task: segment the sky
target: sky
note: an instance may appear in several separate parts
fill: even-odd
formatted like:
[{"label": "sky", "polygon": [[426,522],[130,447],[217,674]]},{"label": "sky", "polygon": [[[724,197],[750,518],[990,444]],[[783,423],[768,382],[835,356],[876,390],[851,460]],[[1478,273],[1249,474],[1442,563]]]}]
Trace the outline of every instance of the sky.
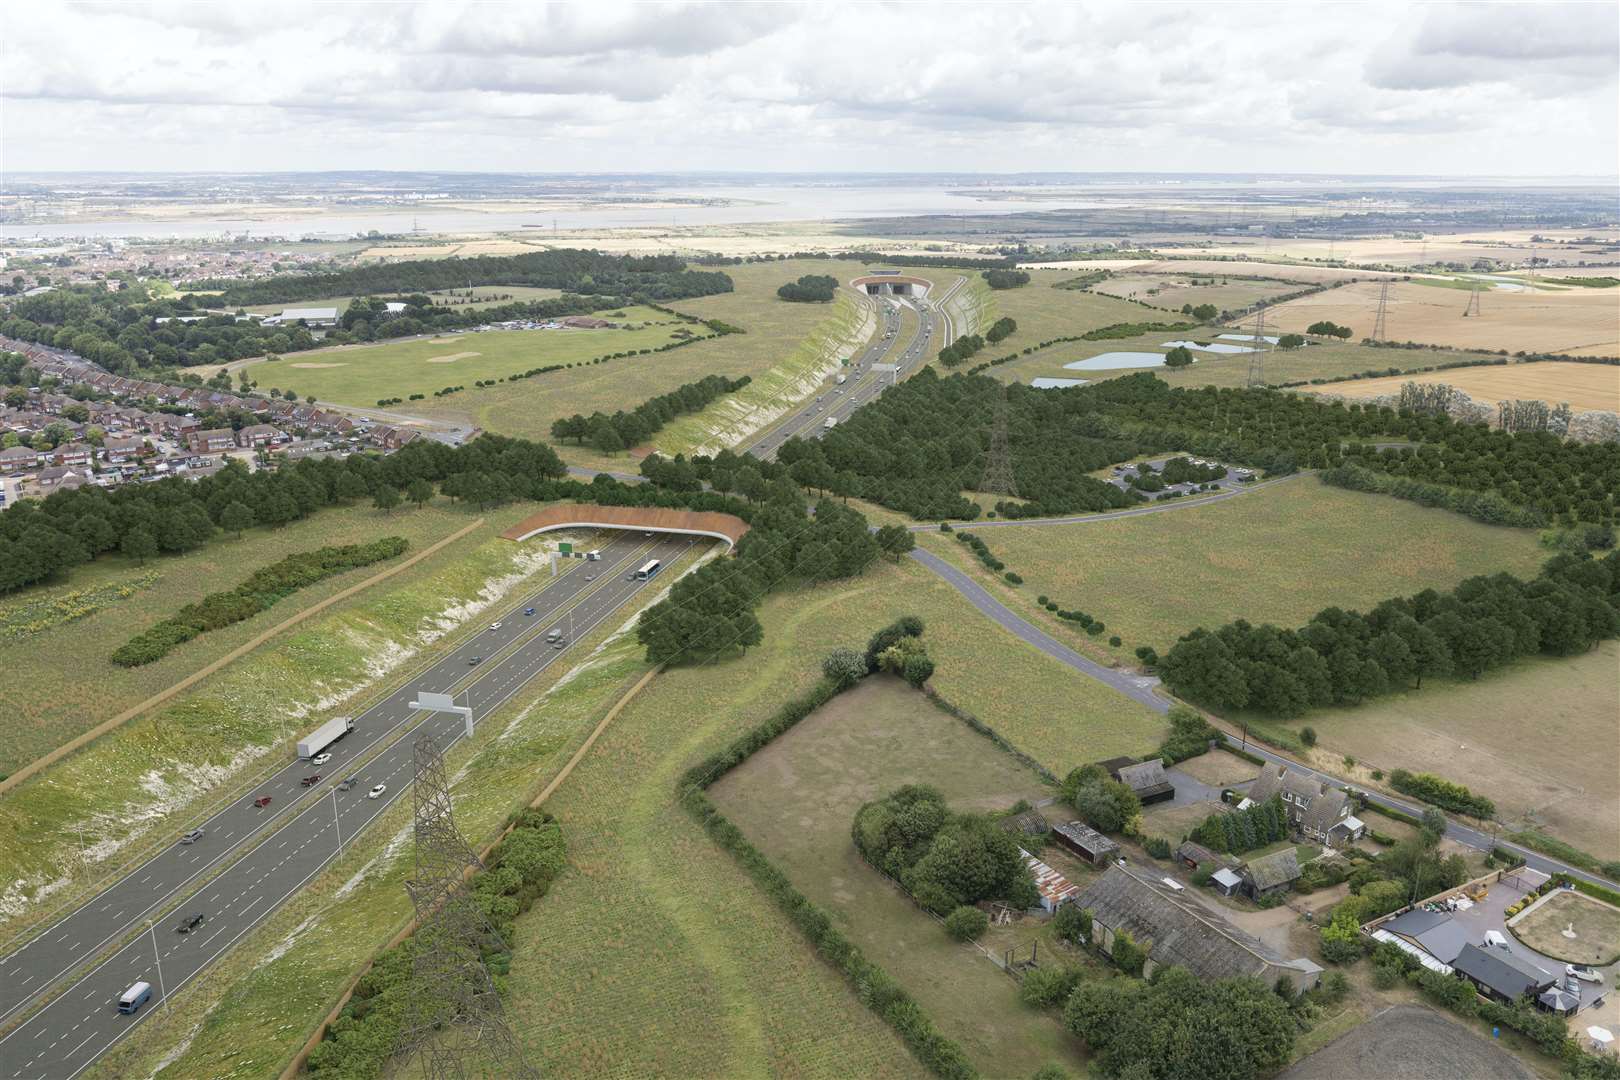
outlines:
[{"label": "sky", "polygon": [[580,3],[55,3],[32,0],[0,6],[0,170],[231,171],[384,169],[438,171],[1152,171],[1611,177],[1616,173],[1620,3],[949,3],[672,4]]}]

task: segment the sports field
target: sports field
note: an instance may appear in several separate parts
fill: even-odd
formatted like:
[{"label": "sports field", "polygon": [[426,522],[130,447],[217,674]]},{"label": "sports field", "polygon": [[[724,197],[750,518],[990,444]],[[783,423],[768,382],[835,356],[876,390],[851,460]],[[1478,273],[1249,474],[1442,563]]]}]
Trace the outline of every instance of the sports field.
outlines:
[{"label": "sports field", "polygon": [[[1201,625],[1212,628],[1236,618],[1293,626],[1328,606],[1366,608],[1386,597],[1453,585],[1468,576],[1502,570],[1532,575],[1547,556],[1532,531],[1491,527],[1448,512],[1384,496],[1332,488],[1305,474],[1207,505],[1185,505],[1141,516],[1064,525],[981,527],[975,530],[997,557],[1026,580],[1020,588],[998,586],[998,595],[1014,597],[1061,637],[1086,638],[1081,630],[1040,611],[1033,600],[1044,593],[1064,608],[1084,610],[1108,626],[1099,642],[1116,633],[1124,637],[1123,655],[1145,643],[1163,651],[1181,635]],[[919,541],[965,565],[979,566],[962,545],[940,533],[921,533]]]},{"label": "sports field", "polygon": [[[1480,314],[1464,316],[1470,300],[1469,290],[1436,287],[1412,281],[1390,283],[1383,340],[1514,352],[1520,350],[1593,356],[1620,356],[1620,292],[1614,289],[1573,289],[1555,292],[1526,288],[1509,291],[1494,288],[1480,294]],[[1372,334],[1382,284],[1364,282],[1294,300],[1269,310],[1267,321],[1282,329],[1299,332],[1320,319],[1351,327],[1356,340]]]},{"label": "sports field", "polygon": [[1502,400],[1539,400],[1555,404],[1566,401],[1575,412],[1598,410],[1620,412],[1620,368],[1607,365],[1549,361],[1527,364],[1454,369],[1403,376],[1332,383],[1310,388],[1314,392],[1334,394],[1355,398],[1397,395],[1405,382],[1443,383],[1463,391],[1478,401],[1494,404]]},{"label": "sports field", "polygon": [[1022,798],[1034,803],[1051,793],[1027,768],[892,676],[878,676],[833,700],[723,778],[710,792],[722,810],[811,900],[824,909],[862,951],[912,992],[946,1035],[959,1043],[984,1075],[1024,1076],[1052,1061],[1082,1070],[1077,1044],[1052,1019],[1019,1003],[1017,988],[979,949],[957,943],[860,857],[850,840],[850,826],[859,807],[905,784],[928,784],[942,791],[952,809],[968,811],[1005,810]]},{"label": "sports field", "polygon": [[[615,329],[573,329],[460,333],[384,343],[342,346],[290,354],[276,361],[257,361],[239,368],[263,388],[293,389],[300,397],[314,395],[318,400],[364,408],[383,398],[406,398],[412,394],[431,394],[446,386],[466,386],[464,393],[477,393],[473,382],[522,374],[529,369],[557,364],[579,364],[611,353],[654,348],[680,339],[676,331],[707,332],[650,309],[635,307],[595,313],[622,326]],[[608,369],[633,362],[629,357],[600,365]],[[544,375],[523,382],[537,382],[549,376]]]}]

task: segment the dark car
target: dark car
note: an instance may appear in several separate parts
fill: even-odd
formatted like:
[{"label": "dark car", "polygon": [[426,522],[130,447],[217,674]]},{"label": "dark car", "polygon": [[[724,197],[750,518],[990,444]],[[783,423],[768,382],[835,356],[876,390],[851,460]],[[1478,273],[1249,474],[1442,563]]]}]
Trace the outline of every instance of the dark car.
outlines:
[{"label": "dark car", "polygon": [[183,919],[176,927],[176,932],[184,934],[189,933],[204,922],[205,918],[202,913],[194,913]]},{"label": "dark car", "polygon": [[313,774],[300,779],[300,786],[307,788],[313,786],[319,782],[321,778],[321,774]]},{"label": "dark car", "polygon": [[532,607],[528,607],[524,609],[524,616],[531,616],[535,615],[536,608]]},{"label": "dark car", "polygon": [[468,659],[468,666],[476,666],[482,662],[482,656],[474,656]]}]

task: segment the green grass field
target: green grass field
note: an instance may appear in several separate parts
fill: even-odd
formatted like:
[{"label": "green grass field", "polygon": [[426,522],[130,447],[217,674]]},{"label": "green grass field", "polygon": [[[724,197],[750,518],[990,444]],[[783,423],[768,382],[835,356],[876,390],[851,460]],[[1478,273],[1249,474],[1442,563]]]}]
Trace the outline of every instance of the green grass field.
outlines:
[{"label": "green grass field", "polygon": [[[675,332],[694,329],[679,320],[650,309],[633,307],[596,313],[629,324],[617,329],[586,330],[455,332],[431,338],[375,344],[341,346],[286,355],[279,360],[254,362],[239,369],[263,387],[291,388],[301,396],[313,395],[319,400],[364,408],[383,398],[405,398],[414,393],[430,394],[452,384],[469,387],[462,394],[476,394],[475,381],[502,378],[552,364],[578,364],[616,352],[657,347],[678,340]],[[598,369],[611,370],[656,357],[637,357],[608,361]],[[564,373],[554,372],[521,382],[539,384]],[[624,311],[626,318],[618,320],[614,313]]]},{"label": "green grass field", "polygon": [[[1221,311],[1239,309],[1257,301],[1300,290],[1304,285],[1280,280],[1252,280],[1214,275],[1165,274],[1121,271],[1093,286],[1093,291],[1105,295],[1134,299],[1177,312],[1185,305],[1211,304]],[[1214,285],[1192,284],[1192,281],[1205,282],[1213,279]],[[1252,273],[1254,268],[1245,266],[1244,270]]]},{"label": "green grass field", "polygon": [[1096,292],[1053,288],[1055,284],[1076,277],[1073,270],[1030,270],[1030,284],[1013,289],[994,291],[995,318],[1011,316],[1019,326],[1012,336],[994,345],[987,345],[972,362],[998,357],[1053,338],[1076,335],[1095,328],[1116,323],[1166,319],[1164,315],[1135,304]]},{"label": "green grass field", "polygon": [[1017,986],[977,947],[957,943],[858,855],[850,839],[850,826],[860,806],[906,784],[929,784],[941,790],[954,810],[1004,810],[1022,798],[1036,803],[1050,792],[1030,770],[892,676],[882,675],[835,699],[724,777],[710,792],[721,809],[810,899],[827,911],[864,953],[909,989],[945,1034],[959,1042],[984,1075],[1024,1076],[1055,1060],[1077,1071],[1084,1069],[1077,1044],[1052,1019],[1021,1004]]},{"label": "green grass field", "polygon": [[562,1075],[886,1075],[916,1072],[916,1066],[736,867],[675,804],[673,785],[681,770],[807,688],[819,675],[818,658],[837,645],[861,647],[870,632],[905,612],[925,619],[938,691],[972,711],[1055,770],[1106,756],[1150,750],[1164,734],[1161,718],[1016,642],[920,566],[881,566],[858,580],[768,598],[760,613],[766,641],[741,660],[665,672],[623,713],[548,806],[568,826],[574,872],[560,881],[540,912],[519,922],[521,963],[514,971],[512,1013],[538,1033],[541,1071]]},{"label": "green grass field", "polygon": [[[510,303],[527,302],[557,298],[563,294],[560,289],[507,285],[479,285],[470,290],[462,289],[431,291],[425,294],[432,297],[436,307],[466,310],[478,310]],[[311,300],[246,306],[243,310],[258,314],[276,314],[288,308],[306,308],[335,307],[342,313],[356,297],[346,295]],[[194,292],[189,295],[200,296],[211,294]]]},{"label": "green grass field", "polygon": [[[718,318],[747,332],[708,340],[670,351],[559,372],[479,390],[468,383],[467,391],[444,398],[406,403],[407,411],[425,416],[464,420],[496,433],[548,440],[551,421],[577,413],[623,410],[710,374],[763,378],[780,366],[792,371],[802,367],[805,344],[832,349],[847,315],[835,304],[803,304],[781,301],[774,295],[777,286],[807,273],[828,273],[843,266],[823,260],[800,260],[725,267],[737,286],[733,293],[681,301],[670,306],[700,318]],[[634,464],[628,455],[604,458],[571,446],[557,447],[574,464],[622,469]],[[465,338],[453,349],[472,349]]]},{"label": "green grass field", "polygon": [[[1505,570],[1531,576],[1547,556],[1533,532],[1487,526],[1447,511],[1427,509],[1399,499],[1329,488],[1308,474],[1205,506],[1188,505],[1136,517],[1074,524],[981,528],[977,533],[1000,560],[1026,580],[1020,588],[999,584],[998,595],[1011,598],[1042,625],[1066,640],[1085,639],[1097,644],[1116,632],[1125,639],[1120,656],[1145,643],[1163,651],[1196,626],[1216,627],[1236,618],[1294,626],[1329,605],[1364,609],[1386,597],[1451,586],[1468,576]],[[1041,611],[1034,602],[1043,593],[1066,609],[1086,611],[1108,627],[1100,638],[1089,638],[1077,627]],[[962,545],[943,533],[922,533],[919,541],[988,577]]]},{"label": "green grass field", "polygon": [[[1366,371],[1409,370],[1462,360],[1479,360],[1479,355],[1433,349],[1413,350],[1376,348],[1355,344],[1316,344],[1294,351],[1272,350],[1263,357],[1265,379],[1272,384],[1304,380],[1343,378]],[[1243,327],[1207,326],[1180,332],[1160,332],[1119,340],[1064,343],[987,370],[987,374],[1006,382],[1027,383],[1037,376],[1097,380],[1131,374],[1140,369],[1077,370],[1064,368],[1063,364],[1111,352],[1163,352],[1162,343],[1175,340],[1214,341],[1220,333],[1253,333],[1253,321]],[[1195,351],[1196,363],[1180,370],[1152,369],[1171,386],[1203,386],[1240,387],[1246,385],[1251,354],[1203,354]],[[1135,305],[1125,305],[1135,313],[1114,321],[1176,321],[1180,315],[1150,311]],[[987,347],[985,356],[1004,355],[1009,349],[995,354]],[[1022,341],[1022,332],[1009,343]]]},{"label": "green grass field", "polygon": [[411,544],[405,558],[476,519],[477,515],[443,499],[418,510],[410,505],[389,515],[367,505],[325,509],[314,517],[279,528],[255,528],[238,540],[225,535],[200,550],[182,556],[152,559],[143,567],[113,553],[75,571],[67,584],[28,590],[0,601],[0,668],[29,674],[26,679],[0,679],[0,774],[8,773],[176,682],[306,607],[388,568],[388,563],[353,570],[299,591],[250,619],[205,635],[178,648],[157,663],[126,669],[109,663],[110,654],[132,636],[206,594],[233,588],[257,569],[290,555],[328,545],[362,543],[387,534],[404,536]]}]

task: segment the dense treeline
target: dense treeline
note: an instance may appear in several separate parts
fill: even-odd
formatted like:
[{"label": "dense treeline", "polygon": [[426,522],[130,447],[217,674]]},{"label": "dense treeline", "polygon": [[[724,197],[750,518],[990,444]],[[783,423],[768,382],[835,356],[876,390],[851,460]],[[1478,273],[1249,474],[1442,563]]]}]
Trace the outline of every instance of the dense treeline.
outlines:
[{"label": "dense treeline", "polygon": [[1016,331],[1017,327],[1016,321],[1010,317],[1005,316],[998,319],[985,333],[986,343],[997,344]]},{"label": "dense treeline", "polygon": [[248,619],[300,589],[346,571],[396,557],[408,549],[408,541],[398,536],[387,536],[366,544],[331,546],[295,554],[256,571],[234,589],[208,594],[199,601],[182,607],[177,614],[154,625],[129,640],[111,655],[112,663],[125,667],[137,667],[156,661],[181,644],[204,633]]},{"label": "dense treeline", "polygon": [[550,434],[558,440],[571,438],[583,446],[586,442],[602,453],[613,453],[644,442],[677,416],[700,411],[717,398],[747,386],[752,381],[748,375],[733,379],[721,375],[711,375],[648,400],[629,412],[619,411],[610,416],[599,411],[586,418],[579,414],[553,421]]},{"label": "dense treeline", "polygon": [[950,345],[940,350],[937,357],[945,367],[954,367],[964,362],[982,349],[985,343],[984,337],[974,334],[966,334],[959,337]]},{"label": "dense treeline", "polygon": [[1494,818],[1495,808],[1493,801],[1486,797],[1474,794],[1467,787],[1428,773],[1412,773],[1403,769],[1394,769],[1390,775],[1390,784],[1394,789],[1444,809],[1484,819]]},{"label": "dense treeline", "polygon": [[1016,911],[1034,906],[1040,899],[1017,842],[988,815],[951,812],[939,790],[923,785],[906,785],[882,799],[862,806],[855,816],[852,829],[855,847],[869,864],[899,882],[920,905],[940,916],[987,899],[1007,900]]},{"label": "dense treeline", "polygon": [[802,484],[864,498],[923,520],[976,519],[982,511],[961,492],[977,488],[983,475],[993,417],[999,401],[1007,403],[1009,444],[1020,503],[999,502],[995,510],[1004,517],[1052,516],[1081,511],[1123,508],[1142,499],[1086,474],[1102,467],[1132,458],[1143,447],[1134,440],[1117,437],[1113,428],[1093,422],[1094,399],[1003,384],[984,376],[940,378],[930,367],[884,393],[817,441],[789,440],[777,454]]},{"label": "dense treeline", "polygon": [[177,477],[107,489],[91,485],[54,493],[41,501],[23,500],[0,516],[0,593],[56,578],[83,563],[115,550],[138,560],[194,550],[209,542],[220,528],[236,532],[254,525],[284,525],[331,506],[373,497],[384,487],[396,492],[417,482],[443,486],[445,493],[482,504],[553,497],[546,483],[566,474],[560,458],[546,445],[487,434],[458,448],[422,439],[387,457],[357,454],[344,459],[307,459],[274,471],[251,472],[235,461],[213,475],[194,482]]},{"label": "dense treeline", "polygon": [[1196,826],[1189,835],[1190,839],[1217,852],[1240,854],[1286,838],[1289,834],[1287,815],[1280,798],[1274,797],[1246,808],[1213,813]]},{"label": "dense treeline", "polygon": [[732,292],[733,282],[722,272],[689,270],[684,260],[671,255],[639,256],[611,255],[589,250],[559,249],[511,256],[489,256],[369,263],[330,273],[279,276],[252,282],[221,282],[220,304],[239,305],[305,301],[337,296],[422,293],[481,285],[509,285],[559,289],[571,293],[672,300]]},{"label": "dense treeline", "polygon": [[1000,290],[1016,288],[1028,284],[1031,279],[1029,273],[1022,271],[1007,269],[992,269],[983,271],[982,276],[991,289]]},{"label": "dense treeline", "polygon": [[880,554],[863,515],[841,504],[823,499],[810,518],[802,492],[786,475],[765,484],[764,501],[749,514],[750,530],[737,545],[734,559],[711,561],[675,583],[666,599],[641,613],[636,633],[650,663],[702,662],[759,644],[764,632],[754,612],[769,591],[796,583],[812,584],[861,574]]},{"label": "dense treeline", "polygon": [[1411,597],[1385,600],[1367,614],[1328,607],[1298,631],[1234,621],[1213,632],[1200,628],[1181,638],[1158,665],[1166,684],[1178,695],[1216,710],[1249,709],[1279,717],[1298,716],[1310,708],[1347,704],[1421,685],[1423,677],[1453,675],[1470,678],[1526,655],[1570,656],[1587,650],[1601,640],[1620,635],[1620,551],[1601,558],[1563,553],[1548,561],[1538,577],[1527,582],[1505,573],[1468,579],[1446,594],[1430,589]]},{"label": "dense treeline", "polygon": [[[419,932],[379,955],[368,972],[360,978],[349,1001],[310,1054],[306,1066],[312,1074],[344,1080],[375,1080],[398,1050],[402,1025],[408,1022],[414,958],[419,950],[440,947]],[[508,973],[514,921],[543,897],[566,863],[566,845],[560,828],[549,814],[527,808],[514,817],[512,831],[503,838],[469,881],[469,892],[500,938],[486,946],[481,958],[498,977]]]},{"label": "dense treeline", "polygon": [[834,298],[839,283],[834,276],[806,274],[794,281],[784,284],[777,289],[778,298],[793,302],[829,302]]},{"label": "dense treeline", "polygon": [[1538,509],[1515,505],[1495,492],[1464,491],[1439,484],[1376,472],[1358,465],[1348,464],[1321,471],[1319,475],[1323,483],[1347,489],[1389,495],[1415,502],[1424,506],[1449,510],[1489,524],[1516,527],[1541,527],[1548,523],[1546,515]]}]

